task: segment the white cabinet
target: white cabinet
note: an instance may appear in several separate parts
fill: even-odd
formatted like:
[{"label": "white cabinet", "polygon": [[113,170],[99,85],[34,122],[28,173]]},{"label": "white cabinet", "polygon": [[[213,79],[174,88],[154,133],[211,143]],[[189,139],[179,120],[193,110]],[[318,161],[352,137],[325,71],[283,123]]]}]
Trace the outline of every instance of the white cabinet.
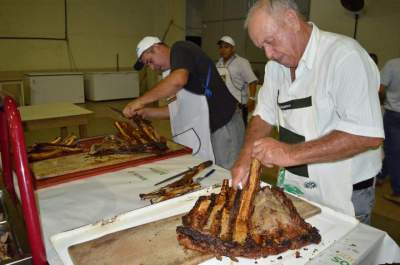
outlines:
[{"label": "white cabinet", "polygon": [[117,99],[134,98],[139,96],[139,83],[138,72],[134,71],[122,71],[120,72],[93,72],[85,73],[85,95],[86,99],[94,101],[108,100]]},{"label": "white cabinet", "polygon": [[85,102],[84,93],[84,77],[83,73],[73,72],[60,72],[56,73],[33,73],[25,74],[25,84],[27,84],[30,94],[30,103],[31,105],[47,103],[60,102],[83,103]]}]

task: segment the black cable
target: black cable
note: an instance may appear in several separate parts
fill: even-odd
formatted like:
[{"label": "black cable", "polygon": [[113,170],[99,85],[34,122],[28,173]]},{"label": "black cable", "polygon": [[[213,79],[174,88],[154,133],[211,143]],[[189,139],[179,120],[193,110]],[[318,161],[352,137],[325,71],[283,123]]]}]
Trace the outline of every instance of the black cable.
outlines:
[{"label": "black cable", "polygon": [[196,152],[192,153],[193,157],[194,156],[199,153],[199,152],[201,148],[201,140],[196,131],[193,127],[191,128],[190,128],[180,133],[173,135],[172,138],[174,138],[187,132],[191,130],[193,131],[197,138],[199,143],[199,146]]}]

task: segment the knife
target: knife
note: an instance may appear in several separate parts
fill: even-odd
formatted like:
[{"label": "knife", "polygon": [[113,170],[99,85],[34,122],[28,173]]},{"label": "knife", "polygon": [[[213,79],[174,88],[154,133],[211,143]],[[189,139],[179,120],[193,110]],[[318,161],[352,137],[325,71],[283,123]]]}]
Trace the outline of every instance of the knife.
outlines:
[{"label": "knife", "polygon": [[195,170],[200,167],[206,168],[207,167],[211,166],[213,164],[211,160],[207,161],[206,161],[196,166],[189,168],[189,169],[172,176],[161,181],[153,185],[156,186],[157,186],[161,184],[169,181],[176,178],[181,176],[193,170]]},{"label": "knife", "polygon": [[131,120],[131,119],[128,118],[124,116],[123,112],[120,110],[114,107],[110,106],[107,107],[113,111],[113,112],[118,114],[119,117],[127,121],[133,122]]},{"label": "knife", "polygon": [[215,169],[211,169],[208,173],[203,176],[196,179],[196,182],[199,183],[203,180],[208,177],[215,172]]}]

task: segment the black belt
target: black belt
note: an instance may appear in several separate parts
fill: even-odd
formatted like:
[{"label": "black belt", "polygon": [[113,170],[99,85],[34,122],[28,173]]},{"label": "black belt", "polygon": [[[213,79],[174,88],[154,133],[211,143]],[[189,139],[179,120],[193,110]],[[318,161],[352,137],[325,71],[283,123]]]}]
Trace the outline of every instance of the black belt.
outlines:
[{"label": "black belt", "polygon": [[374,177],[372,177],[372,178],[359,182],[353,185],[353,191],[365,189],[370,187],[373,186],[374,182]]}]

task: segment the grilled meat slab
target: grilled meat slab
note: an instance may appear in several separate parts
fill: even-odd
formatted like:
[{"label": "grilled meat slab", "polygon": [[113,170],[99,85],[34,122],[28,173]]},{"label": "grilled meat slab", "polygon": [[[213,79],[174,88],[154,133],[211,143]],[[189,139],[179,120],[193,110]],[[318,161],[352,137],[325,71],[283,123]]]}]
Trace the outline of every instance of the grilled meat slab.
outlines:
[{"label": "grilled meat slab", "polygon": [[238,191],[230,187],[228,180],[224,180],[220,193],[207,196],[201,196],[188,214],[182,217],[182,225],[177,227],[177,238],[180,244],[186,248],[214,255],[215,257],[228,256],[234,260],[238,257],[259,258],[277,254],[290,249],[297,249],[312,243],[320,243],[321,237],[317,229],[304,221],[300,216],[291,201],[280,188],[265,187],[260,190],[260,165],[258,161],[253,161],[250,172],[249,181],[242,191]]}]

